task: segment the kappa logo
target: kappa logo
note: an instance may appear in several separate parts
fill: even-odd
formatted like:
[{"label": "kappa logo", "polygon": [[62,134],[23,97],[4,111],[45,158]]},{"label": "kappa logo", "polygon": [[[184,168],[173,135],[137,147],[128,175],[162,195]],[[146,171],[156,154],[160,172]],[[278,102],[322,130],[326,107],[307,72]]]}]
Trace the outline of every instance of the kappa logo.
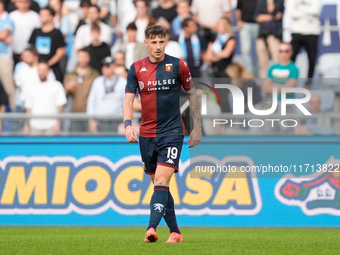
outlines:
[{"label": "kappa logo", "polygon": [[139,71],[142,72],[148,72],[148,70],[144,67]]},{"label": "kappa logo", "polygon": [[141,90],[143,90],[144,86],[144,83],[141,81],[138,82],[140,89]]},{"label": "kappa logo", "polygon": [[159,212],[160,213],[161,213],[164,207],[165,206],[159,203],[155,203],[154,205],[153,203],[154,209],[154,210],[158,210]]},{"label": "kappa logo", "polygon": [[173,164],[174,164],[174,161],[172,159],[168,159],[166,162],[166,163]]},{"label": "kappa logo", "polygon": [[320,171],[314,173],[309,175],[299,177],[291,175],[284,176],[277,184],[275,188],[275,197],[282,203],[291,206],[299,206],[306,215],[311,215],[328,214],[340,216],[340,171],[339,166],[340,160],[332,157],[325,164],[327,167],[323,169],[321,164]]}]

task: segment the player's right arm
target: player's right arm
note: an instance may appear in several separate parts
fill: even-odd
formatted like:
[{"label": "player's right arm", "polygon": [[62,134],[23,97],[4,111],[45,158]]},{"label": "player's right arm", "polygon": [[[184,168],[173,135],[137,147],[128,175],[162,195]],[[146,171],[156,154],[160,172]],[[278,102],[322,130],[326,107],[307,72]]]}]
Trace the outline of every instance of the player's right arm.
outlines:
[{"label": "player's right arm", "polygon": [[127,140],[132,143],[138,143],[137,137],[137,133],[136,132],[132,126],[133,110],[133,105],[137,89],[138,83],[135,71],[134,64],[130,67],[127,78],[127,83],[125,91],[125,96],[123,106],[123,116],[125,128],[125,135]]}]

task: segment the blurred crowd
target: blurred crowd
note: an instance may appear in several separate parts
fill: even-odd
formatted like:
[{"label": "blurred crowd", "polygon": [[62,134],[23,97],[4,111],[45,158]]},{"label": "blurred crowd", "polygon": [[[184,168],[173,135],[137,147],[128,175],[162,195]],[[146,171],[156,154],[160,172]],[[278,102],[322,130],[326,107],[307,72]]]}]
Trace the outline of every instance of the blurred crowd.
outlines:
[{"label": "blurred crowd", "polygon": [[[285,8],[284,0],[116,0],[84,0],[78,1],[48,0],[0,0],[0,100],[0,112],[24,112],[35,114],[50,115],[63,112],[86,113],[90,115],[113,115],[121,113],[127,74],[132,63],[149,55],[144,43],[144,31],[149,25],[160,24],[168,30],[165,53],[185,60],[190,68],[193,78],[271,78],[270,82],[266,82],[260,89],[259,94],[271,94],[273,87],[296,87],[299,71],[294,62],[302,47],[306,50],[308,57],[308,78],[313,78],[317,55],[318,40],[321,30],[319,16],[320,8],[320,0],[290,0],[289,8]],[[40,135],[57,133],[60,129],[60,120],[31,120],[22,127],[25,133]],[[76,126],[71,124],[69,129],[97,131],[109,129],[109,124],[94,119]],[[282,42],[282,21],[284,13],[291,17],[291,42]],[[235,62],[233,57],[238,46],[242,57]],[[134,107],[136,111],[140,110],[140,103],[137,97]]]}]

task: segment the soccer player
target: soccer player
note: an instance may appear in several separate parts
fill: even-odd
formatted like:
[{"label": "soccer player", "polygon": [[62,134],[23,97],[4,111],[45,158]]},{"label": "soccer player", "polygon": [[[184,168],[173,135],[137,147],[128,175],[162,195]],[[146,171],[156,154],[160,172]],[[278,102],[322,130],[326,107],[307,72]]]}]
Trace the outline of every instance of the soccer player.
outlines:
[{"label": "soccer player", "polygon": [[133,115],[133,103],[136,91],[140,94],[142,107],[142,118],[140,128],[139,144],[145,173],[149,175],[154,185],[154,191],[150,204],[150,219],[144,242],[155,242],[159,239],[156,230],[163,216],[170,230],[170,236],[167,243],[184,242],[178,227],[174,207],[174,201],[169,189],[169,183],[174,172],[178,172],[178,165],[184,137],[184,127],[179,106],[179,98],[181,87],[186,91],[190,105],[194,126],[189,138],[189,149],[200,143],[201,137],[200,103],[187,64],[180,59],[164,54],[166,37],[166,31],[161,25],[155,25],[145,29],[145,39],[144,43],[149,52],[149,57],[143,59],[132,64],[128,73],[126,91],[123,109],[123,116],[125,124],[125,131],[126,139],[132,143],[138,143],[137,132],[130,126]]}]

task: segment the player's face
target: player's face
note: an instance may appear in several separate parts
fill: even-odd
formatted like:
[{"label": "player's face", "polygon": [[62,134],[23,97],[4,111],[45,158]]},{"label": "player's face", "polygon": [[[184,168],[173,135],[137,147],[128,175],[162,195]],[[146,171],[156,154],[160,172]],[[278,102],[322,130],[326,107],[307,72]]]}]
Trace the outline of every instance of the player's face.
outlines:
[{"label": "player's face", "polygon": [[45,63],[39,63],[38,68],[38,74],[41,81],[46,81],[48,73],[49,73],[49,68],[47,64]]},{"label": "player's face", "polygon": [[149,53],[149,56],[152,61],[157,62],[161,60],[163,58],[166,44],[166,38],[164,37],[158,36],[154,37],[153,38],[151,34],[150,38],[149,38],[145,40],[145,45],[148,49]]}]

